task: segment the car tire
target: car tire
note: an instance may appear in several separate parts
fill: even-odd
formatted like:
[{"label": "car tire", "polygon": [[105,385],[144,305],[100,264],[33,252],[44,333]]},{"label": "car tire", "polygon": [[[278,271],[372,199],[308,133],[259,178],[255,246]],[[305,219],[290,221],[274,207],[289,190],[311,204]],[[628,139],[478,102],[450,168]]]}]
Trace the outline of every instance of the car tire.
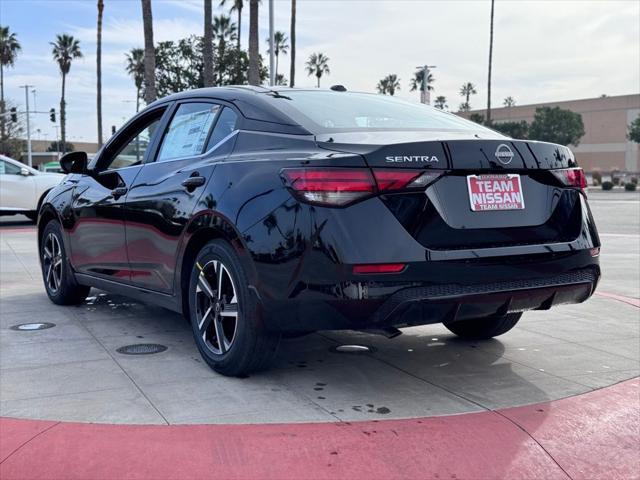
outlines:
[{"label": "car tire", "polygon": [[45,288],[48,296],[53,303],[60,305],[74,305],[82,303],[89,294],[90,288],[78,284],[73,274],[64,246],[61,226],[57,221],[52,220],[45,226],[40,243],[40,253],[41,267]]},{"label": "car tire", "polygon": [[280,339],[280,334],[266,330],[261,321],[259,305],[256,296],[248,287],[247,275],[234,249],[224,240],[213,240],[202,248],[196,258],[192,269],[189,286],[189,315],[196,345],[206,363],[215,371],[226,376],[241,377],[253,372],[265,369],[276,354]]},{"label": "car tire", "polygon": [[496,315],[488,317],[458,321],[445,325],[451,332],[462,338],[469,339],[489,339],[504,334],[513,328],[518,322],[522,315],[522,311],[501,316]]}]

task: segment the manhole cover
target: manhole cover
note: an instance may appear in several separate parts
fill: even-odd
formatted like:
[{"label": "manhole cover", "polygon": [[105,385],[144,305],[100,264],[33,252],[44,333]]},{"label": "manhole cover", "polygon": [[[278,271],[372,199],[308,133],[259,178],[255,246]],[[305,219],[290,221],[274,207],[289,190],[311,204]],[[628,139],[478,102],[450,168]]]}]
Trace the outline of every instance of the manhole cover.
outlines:
[{"label": "manhole cover", "polygon": [[20,331],[26,331],[43,330],[57,326],[53,323],[49,323],[45,322],[43,323],[28,323],[16,325],[9,327],[13,330]]},{"label": "manhole cover", "polygon": [[129,355],[146,355],[159,353],[168,350],[166,346],[158,344],[135,344],[131,345],[127,345],[116,349],[118,353]]},{"label": "manhole cover", "polygon": [[331,350],[337,353],[360,354],[370,353],[376,350],[372,347],[363,345],[349,344],[344,345],[340,345],[332,348]]}]

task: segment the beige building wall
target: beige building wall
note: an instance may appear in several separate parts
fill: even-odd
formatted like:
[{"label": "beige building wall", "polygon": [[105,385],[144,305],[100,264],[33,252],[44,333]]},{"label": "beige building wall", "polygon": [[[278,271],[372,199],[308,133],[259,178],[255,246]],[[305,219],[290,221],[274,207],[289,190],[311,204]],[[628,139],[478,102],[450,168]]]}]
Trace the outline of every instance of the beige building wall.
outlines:
[{"label": "beige building wall", "polygon": [[[578,146],[570,146],[574,153],[579,164],[587,171],[598,171],[608,172],[615,168],[623,171],[640,172],[640,150],[637,144],[627,140],[628,126],[640,113],[640,94],[626,95],[577,100],[498,108],[492,109],[492,120],[497,123],[508,121],[519,121],[524,120],[531,124],[534,117],[536,108],[545,106],[552,107],[556,106],[581,114],[585,128],[585,133]],[[486,110],[475,110],[461,115],[467,117],[473,113],[481,114],[486,116]]]}]

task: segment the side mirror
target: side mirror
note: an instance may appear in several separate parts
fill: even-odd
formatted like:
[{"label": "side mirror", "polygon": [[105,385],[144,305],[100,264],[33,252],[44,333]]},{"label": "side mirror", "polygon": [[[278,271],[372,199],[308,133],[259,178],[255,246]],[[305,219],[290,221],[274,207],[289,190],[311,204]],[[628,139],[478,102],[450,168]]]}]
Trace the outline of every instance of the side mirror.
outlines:
[{"label": "side mirror", "polygon": [[75,173],[83,174],[87,172],[88,158],[86,152],[80,151],[75,151],[65,154],[60,160],[60,164],[63,171],[68,174]]},{"label": "side mirror", "polygon": [[20,175],[25,176],[30,176],[31,174],[31,172],[26,168],[22,167],[20,171]]}]

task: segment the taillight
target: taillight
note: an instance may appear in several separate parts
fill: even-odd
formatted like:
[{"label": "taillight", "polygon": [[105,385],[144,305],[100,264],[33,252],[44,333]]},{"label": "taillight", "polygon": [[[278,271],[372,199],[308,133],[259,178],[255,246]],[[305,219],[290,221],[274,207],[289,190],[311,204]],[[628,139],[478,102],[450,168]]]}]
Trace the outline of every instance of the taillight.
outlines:
[{"label": "taillight", "polygon": [[376,169],[372,171],[366,168],[288,168],[281,171],[286,184],[290,188],[298,195],[308,202],[330,206],[343,206],[375,193],[386,193],[394,191],[410,189],[423,189],[442,175],[443,171],[430,171],[410,169]]},{"label": "taillight", "polygon": [[378,189],[382,192],[415,188],[424,188],[441,176],[443,171],[428,170],[380,169],[374,169],[373,172],[377,183]]},{"label": "taillight", "polygon": [[283,169],[282,174],[288,186],[304,199],[313,203],[338,206],[342,206],[375,192],[375,182],[371,173],[368,169],[352,169],[342,168],[338,169],[324,168],[295,168],[291,169]]},{"label": "taillight", "polygon": [[565,185],[571,187],[582,189],[586,188],[587,184],[586,177],[582,168],[571,168],[567,169],[552,170],[552,172],[555,176],[558,179]]}]

